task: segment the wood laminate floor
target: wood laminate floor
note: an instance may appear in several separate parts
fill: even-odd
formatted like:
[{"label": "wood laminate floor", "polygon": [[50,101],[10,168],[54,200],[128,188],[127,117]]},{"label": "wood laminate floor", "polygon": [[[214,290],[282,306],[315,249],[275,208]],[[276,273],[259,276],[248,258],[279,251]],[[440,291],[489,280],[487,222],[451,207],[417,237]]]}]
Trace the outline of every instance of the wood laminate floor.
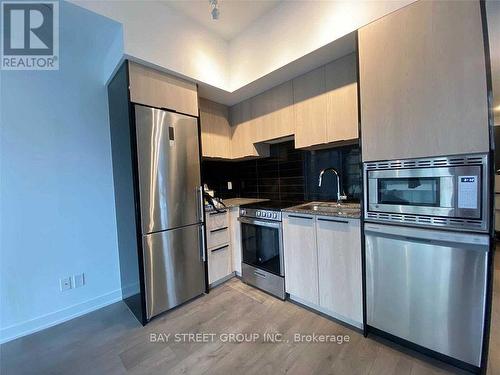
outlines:
[{"label": "wood laminate floor", "polygon": [[[145,327],[140,326],[122,302],[110,306],[32,335],[9,342],[0,347],[0,374],[212,374],[385,374],[440,374],[463,373],[457,369],[374,337],[365,338],[359,333],[289,302],[280,301],[242,283],[236,279],[232,279],[206,295],[159,317]],[[500,374],[500,260],[497,256],[489,374]],[[332,343],[301,343],[293,341],[295,333],[308,334],[349,335],[350,341],[342,344]],[[175,342],[175,334],[200,333],[216,334],[213,341],[208,338],[208,342]],[[258,342],[236,343],[224,342],[227,333],[260,333]],[[283,333],[283,343],[262,343],[264,332]],[[151,337],[159,334],[171,334],[168,342],[151,342]]]}]

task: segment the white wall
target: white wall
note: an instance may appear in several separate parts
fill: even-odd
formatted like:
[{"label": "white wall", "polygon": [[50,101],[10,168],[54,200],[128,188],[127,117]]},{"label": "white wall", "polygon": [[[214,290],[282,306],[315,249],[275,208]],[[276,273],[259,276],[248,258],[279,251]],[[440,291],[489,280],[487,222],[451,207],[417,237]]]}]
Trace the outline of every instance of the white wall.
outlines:
[{"label": "white wall", "polygon": [[[60,2],[60,71],[1,71],[0,105],[1,111],[0,182],[0,342],[32,332],[121,299],[112,174],[111,153],[107,104],[107,95],[103,72],[112,70],[121,53],[120,48],[112,47],[121,37],[121,26],[115,22],[68,3]],[[59,291],[59,278],[82,272],[87,276],[85,287],[63,292]],[[109,56],[113,48],[117,56]]]},{"label": "white wall", "polygon": [[228,42],[207,29],[165,5],[155,1],[99,1],[73,0],[72,2],[93,11],[111,18],[123,24],[124,34],[124,54],[177,73],[183,76],[206,83],[219,88],[227,88],[229,84],[228,51]]},{"label": "white wall", "polygon": [[125,54],[175,73],[229,92],[234,91],[280,68],[362,26],[416,0],[346,1],[284,1],[254,23],[229,42],[174,9],[155,1],[119,0],[112,1],[72,0],[72,2],[123,23],[124,31],[124,46]]},{"label": "white wall", "polygon": [[234,39],[230,41],[229,54],[230,77],[229,90],[233,91],[349,33],[383,16],[416,0],[384,1],[285,1],[273,8],[271,12],[260,18],[247,29]]}]

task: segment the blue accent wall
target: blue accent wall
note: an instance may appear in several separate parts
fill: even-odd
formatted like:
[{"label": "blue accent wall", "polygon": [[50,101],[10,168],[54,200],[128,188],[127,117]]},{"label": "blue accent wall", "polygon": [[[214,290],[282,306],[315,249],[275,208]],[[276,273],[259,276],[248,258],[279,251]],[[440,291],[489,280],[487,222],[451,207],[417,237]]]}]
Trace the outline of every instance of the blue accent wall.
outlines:
[{"label": "blue accent wall", "polygon": [[[0,178],[0,341],[5,341],[46,327],[121,299],[120,282],[113,189],[110,137],[107,102],[106,79],[122,56],[123,50],[122,26],[116,22],[66,2],[60,2],[60,69],[56,71],[0,71],[0,109],[1,113]],[[84,272],[86,286],[63,292],[59,290],[59,278]]]}]

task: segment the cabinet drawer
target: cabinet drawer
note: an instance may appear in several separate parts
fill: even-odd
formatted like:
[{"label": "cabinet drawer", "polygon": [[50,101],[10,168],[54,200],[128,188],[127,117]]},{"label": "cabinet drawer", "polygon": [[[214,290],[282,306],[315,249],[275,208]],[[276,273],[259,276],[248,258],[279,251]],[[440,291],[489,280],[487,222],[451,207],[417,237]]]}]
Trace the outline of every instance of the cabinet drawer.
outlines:
[{"label": "cabinet drawer", "polygon": [[208,259],[209,281],[209,285],[229,275],[232,271],[231,262],[232,262],[231,255],[231,249],[229,243],[221,246],[214,248],[208,251]]},{"label": "cabinet drawer", "polygon": [[206,222],[207,228],[209,231],[213,229],[217,229],[230,226],[229,225],[229,217],[228,212],[226,209],[225,211],[217,212],[211,212],[207,213],[206,218]]},{"label": "cabinet drawer", "polygon": [[229,227],[225,226],[227,227],[223,227],[214,229],[209,229],[207,232],[207,246],[210,250],[211,249],[215,247],[229,243],[230,241]]}]

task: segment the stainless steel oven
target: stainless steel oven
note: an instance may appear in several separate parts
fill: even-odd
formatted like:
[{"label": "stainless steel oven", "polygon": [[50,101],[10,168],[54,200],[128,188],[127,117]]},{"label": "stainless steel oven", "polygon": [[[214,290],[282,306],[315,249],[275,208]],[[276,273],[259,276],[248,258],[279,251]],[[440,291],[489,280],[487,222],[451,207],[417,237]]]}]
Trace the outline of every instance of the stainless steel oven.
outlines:
[{"label": "stainless steel oven", "polygon": [[486,232],[488,228],[488,186],[487,182],[488,168],[488,158],[486,154],[469,155],[373,162],[364,163],[365,189],[365,219],[369,221],[386,222],[396,222],[421,226],[444,226],[450,228]]},{"label": "stainless steel oven", "polygon": [[[260,210],[241,209],[239,219],[241,227],[242,269],[242,280],[247,283],[261,289],[282,299],[285,299],[284,282],[284,266],[282,233],[281,212],[268,212]],[[259,211],[259,218],[256,216]],[[262,219],[260,213],[263,213]]]}]

